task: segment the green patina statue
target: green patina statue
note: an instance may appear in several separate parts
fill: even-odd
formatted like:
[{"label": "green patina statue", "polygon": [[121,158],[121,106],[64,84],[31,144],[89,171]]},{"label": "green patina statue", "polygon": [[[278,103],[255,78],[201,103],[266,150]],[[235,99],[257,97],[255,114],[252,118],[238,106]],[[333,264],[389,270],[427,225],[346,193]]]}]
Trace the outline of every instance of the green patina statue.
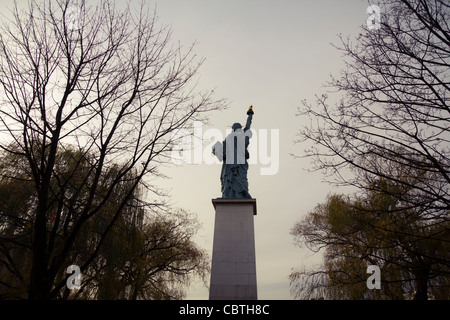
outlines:
[{"label": "green patina statue", "polygon": [[240,123],[234,123],[232,127],[233,131],[228,135],[223,143],[217,142],[213,148],[213,152],[223,164],[220,178],[221,182],[222,198],[252,198],[248,190],[248,182],[247,178],[249,153],[248,150],[249,141],[252,135],[250,128],[254,112],[251,105],[247,113],[248,117],[244,129]]}]

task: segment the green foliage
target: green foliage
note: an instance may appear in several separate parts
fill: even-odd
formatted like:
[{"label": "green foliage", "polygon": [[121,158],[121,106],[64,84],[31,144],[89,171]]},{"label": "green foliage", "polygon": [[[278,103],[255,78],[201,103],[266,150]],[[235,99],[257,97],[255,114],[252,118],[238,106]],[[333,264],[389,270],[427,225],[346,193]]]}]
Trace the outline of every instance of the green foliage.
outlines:
[{"label": "green foliage", "polygon": [[[207,254],[191,241],[198,227],[195,218],[183,211],[151,214],[139,188],[132,188],[135,181],[134,172],[122,174],[113,163],[101,176],[98,191],[93,200],[93,209],[87,217],[83,216],[95,170],[89,154],[65,145],[58,153],[51,186],[51,195],[46,212],[46,221],[49,272],[57,265],[52,288],[53,298],[76,299],[178,299],[183,297],[185,287],[193,275],[205,278],[208,272]],[[20,154],[5,153],[0,159],[0,280],[0,297],[4,299],[27,299],[32,261],[32,236],[37,198],[36,188],[27,169],[27,158]],[[66,287],[66,268],[73,264],[80,266],[82,274],[82,286],[80,290],[69,291]],[[112,192],[108,187],[114,179],[121,179]],[[70,248],[67,256],[60,264],[56,263],[66,249]],[[68,240],[74,236],[73,243],[67,248]]]},{"label": "green foliage", "polygon": [[[402,299],[420,295],[428,296],[438,299],[449,299],[449,237],[449,223],[444,219],[433,219],[418,209],[408,207],[403,208],[392,194],[392,189],[398,188],[393,184],[383,180],[379,182],[385,186],[385,192],[367,191],[364,195],[354,199],[340,195],[330,195],[324,204],[320,204],[303,219],[294,225],[291,232],[299,245],[306,245],[317,252],[324,247],[324,266],[319,270],[309,271],[305,270],[293,272],[290,277],[294,295],[299,298],[356,299]],[[366,285],[366,281],[369,276],[366,271],[368,265],[378,265],[381,270],[381,290],[369,290]]]}]

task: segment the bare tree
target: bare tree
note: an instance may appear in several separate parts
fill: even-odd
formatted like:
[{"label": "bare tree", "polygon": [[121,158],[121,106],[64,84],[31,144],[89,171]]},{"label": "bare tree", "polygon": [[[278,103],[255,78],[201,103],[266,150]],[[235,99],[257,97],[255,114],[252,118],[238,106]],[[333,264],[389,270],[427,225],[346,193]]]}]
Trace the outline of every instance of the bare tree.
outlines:
[{"label": "bare tree", "polygon": [[[316,103],[303,102],[299,112],[300,116],[310,119],[310,124],[301,130],[297,142],[312,141],[314,146],[305,151],[305,156],[314,158],[314,170],[323,170],[330,182],[339,185],[356,187],[362,195],[373,192],[391,197],[395,206],[396,223],[401,223],[403,212],[410,218],[419,219],[423,225],[414,229],[391,230],[393,238],[410,237],[415,243],[428,244],[437,238],[440,243],[449,243],[448,233],[441,230],[448,230],[450,202],[450,45],[450,5],[444,0],[403,0],[399,1],[388,0],[381,2],[381,24],[379,29],[365,28],[354,41],[340,37],[342,43],[338,48],[344,53],[346,66],[339,77],[332,77],[328,85],[341,98],[334,106],[329,104],[329,95],[318,96]],[[419,298],[426,298],[427,268],[423,268],[412,276],[422,287]],[[432,253],[426,259],[440,264],[442,273],[448,273],[449,256]],[[429,232],[422,232],[427,228],[440,229],[439,234],[434,235]],[[380,215],[390,213],[389,208],[369,213]],[[396,188],[386,188],[386,184],[396,186]]]},{"label": "bare tree", "polygon": [[[445,1],[402,0],[396,1],[386,0],[381,6],[381,28],[377,30],[365,30],[356,38],[356,44],[341,37],[342,45],[339,49],[346,55],[346,68],[339,77],[333,77],[328,85],[342,95],[342,100],[333,107],[328,104],[328,95],[318,96],[316,105],[304,102],[299,114],[311,118],[311,125],[301,130],[299,141],[312,141],[316,145],[307,151],[307,156],[312,156],[316,161],[315,169],[324,170],[338,183],[363,188],[367,186],[366,179],[360,179],[358,175],[371,176],[374,182],[380,178],[386,178],[413,188],[417,195],[409,205],[413,207],[420,205],[437,215],[450,208],[449,184],[450,180],[450,109],[449,104],[450,68],[450,31],[448,23],[450,16],[449,4]],[[378,164],[393,160],[402,168],[410,167],[412,171],[421,170],[427,172],[427,180],[412,184],[407,181],[395,178],[390,168]]]},{"label": "bare tree", "polygon": [[[80,269],[86,268],[101,246],[104,238],[117,220],[138,185],[144,184],[150,194],[159,195],[158,189],[145,182],[144,177],[158,176],[158,165],[167,162],[173,143],[173,133],[195,120],[204,120],[208,112],[223,108],[223,101],[213,101],[212,92],[196,93],[195,78],[203,61],[196,58],[191,47],[186,50],[170,43],[170,29],[158,26],[156,14],[148,9],[142,0],[140,9],[120,11],[108,1],[102,1],[95,7],[89,7],[85,1],[49,0],[38,5],[30,0],[27,11],[21,11],[15,6],[13,20],[3,26],[0,36],[0,83],[2,91],[0,116],[1,128],[1,148],[6,152],[26,157],[37,195],[37,203],[32,214],[33,219],[31,248],[32,254],[29,294],[29,299],[49,299],[57,272],[67,265],[66,260],[83,224],[101,211],[117,189],[127,180],[128,190],[120,203],[110,209],[114,212],[92,255]],[[59,179],[57,164],[58,151],[68,145],[74,145],[89,157],[90,167],[81,184],[88,186],[89,192],[79,199],[80,194],[64,192],[70,179]],[[61,245],[55,246],[55,237],[62,226],[66,231]],[[103,176],[111,166],[116,166],[118,174],[108,179]],[[157,201],[146,203],[150,208],[163,208],[163,203]],[[56,215],[49,218],[50,207],[58,207]],[[47,224],[50,218],[54,219],[52,225]]]}]

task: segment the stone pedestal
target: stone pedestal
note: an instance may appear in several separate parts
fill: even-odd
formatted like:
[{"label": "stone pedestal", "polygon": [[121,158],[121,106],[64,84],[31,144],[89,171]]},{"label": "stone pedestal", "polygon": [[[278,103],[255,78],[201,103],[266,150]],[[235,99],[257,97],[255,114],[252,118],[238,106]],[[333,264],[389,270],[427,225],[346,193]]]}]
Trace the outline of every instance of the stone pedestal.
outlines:
[{"label": "stone pedestal", "polygon": [[212,200],[215,210],[215,221],[210,285],[209,300],[257,300],[257,295],[256,266],[255,247],[254,224],[253,216],[256,215],[256,199],[229,199],[220,198]]}]

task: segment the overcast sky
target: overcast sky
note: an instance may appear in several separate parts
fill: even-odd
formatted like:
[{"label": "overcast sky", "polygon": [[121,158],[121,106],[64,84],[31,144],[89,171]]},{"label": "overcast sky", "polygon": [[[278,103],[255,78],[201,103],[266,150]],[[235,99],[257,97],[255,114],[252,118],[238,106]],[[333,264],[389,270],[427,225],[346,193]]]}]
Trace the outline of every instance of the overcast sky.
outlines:
[{"label": "overcast sky", "polygon": [[[314,102],[314,94],[321,94],[327,90],[323,86],[331,74],[338,74],[343,65],[342,54],[329,43],[339,44],[338,34],[354,36],[360,32],[368,17],[366,13],[368,2],[359,0],[281,1],[258,0],[246,1],[165,0],[157,2],[157,10],[162,23],[169,24],[173,30],[173,39],[187,45],[197,41],[196,53],[206,59],[200,73],[199,89],[216,88],[216,97],[229,99],[229,109],[210,116],[211,127],[225,132],[235,122],[245,123],[248,105],[254,105],[253,132],[263,134],[266,128],[269,142],[273,131],[279,130],[279,171],[272,175],[261,175],[261,167],[270,167],[259,162],[250,166],[248,178],[250,195],[257,199],[258,214],[255,219],[256,255],[258,290],[258,299],[291,299],[288,275],[293,269],[304,265],[313,267],[322,261],[320,256],[312,256],[308,250],[295,247],[289,232],[295,222],[325,199],[330,192],[346,192],[333,188],[323,181],[321,173],[308,173],[307,169],[311,167],[310,159],[300,160],[292,158],[291,153],[301,154],[308,145],[294,145],[295,134],[303,124],[301,118],[294,116],[302,98]],[[166,182],[171,191],[174,205],[196,212],[202,225],[196,238],[198,244],[212,254],[214,209],[210,200],[221,196],[219,178],[221,165],[198,164],[181,166],[166,171],[173,178]],[[187,299],[208,299],[208,289],[198,282],[189,289]],[[209,141],[204,141],[204,148],[209,149]],[[258,144],[258,161],[260,149]]]},{"label": "overcast sky", "polygon": [[[345,192],[323,183],[323,176],[319,173],[308,173],[311,164],[309,159],[295,159],[289,154],[294,153],[301,155],[308,145],[293,145],[296,133],[304,123],[304,119],[295,116],[301,100],[314,101],[314,95],[326,92],[323,83],[329,80],[330,74],[337,74],[343,66],[342,53],[332,47],[331,43],[339,44],[338,34],[354,36],[360,32],[368,17],[366,10],[369,4],[367,0],[322,0],[314,1],[286,0],[280,1],[270,0],[169,0],[149,1],[150,6],[157,5],[157,12],[161,23],[171,26],[173,32],[172,41],[179,41],[185,48],[196,41],[195,54],[206,59],[200,70],[198,90],[208,90],[216,88],[216,98],[226,98],[229,102],[229,109],[210,115],[211,126],[202,128],[204,133],[211,129],[220,130],[225,137],[225,130],[235,122],[245,123],[247,109],[251,104],[255,108],[252,129],[255,135],[250,144],[256,151],[250,155],[256,164],[250,165],[248,177],[250,194],[257,199],[258,213],[255,217],[256,256],[258,289],[258,299],[291,299],[288,275],[293,269],[305,265],[311,267],[321,262],[321,257],[294,246],[292,237],[289,232],[295,222],[325,199],[330,192]],[[165,172],[172,179],[161,182],[161,186],[170,190],[173,205],[196,213],[202,226],[195,239],[199,246],[207,250],[211,259],[214,227],[214,209],[210,199],[221,197],[219,176],[222,165],[202,163],[165,168]],[[208,299],[208,289],[199,281],[189,287],[187,299]],[[279,137],[274,145],[270,145],[276,152],[260,150],[261,135],[267,133],[268,141],[278,131]],[[202,147],[209,153],[211,141],[204,140]],[[261,168],[266,168],[271,174],[263,176]],[[27,0],[18,0],[19,6],[25,5]],[[11,9],[14,1],[8,0]],[[130,1],[134,6],[138,1]],[[261,151],[265,158],[260,158]]]}]

